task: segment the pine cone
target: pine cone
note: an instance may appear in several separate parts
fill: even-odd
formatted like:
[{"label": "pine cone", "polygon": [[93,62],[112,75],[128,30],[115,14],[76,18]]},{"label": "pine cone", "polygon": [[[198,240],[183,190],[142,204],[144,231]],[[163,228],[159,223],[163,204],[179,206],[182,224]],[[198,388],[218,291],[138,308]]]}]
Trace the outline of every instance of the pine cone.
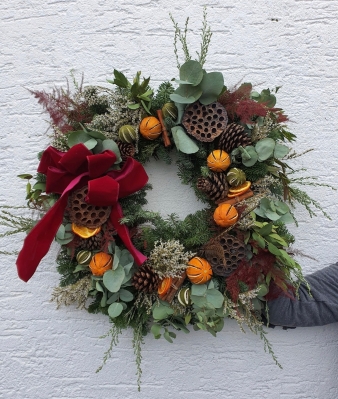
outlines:
[{"label": "pine cone", "polygon": [[244,131],[244,127],[235,123],[230,123],[227,127],[225,131],[220,135],[218,148],[230,154],[232,150],[240,146],[244,147],[251,144],[251,140]]},{"label": "pine cone", "polygon": [[101,250],[103,245],[103,236],[102,232],[99,233],[86,239],[85,239],[78,237],[78,241],[77,241],[76,246],[79,250],[83,249],[91,251],[97,250]]},{"label": "pine cone", "polygon": [[229,190],[227,181],[225,173],[212,173],[206,178],[199,178],[197,184],[197,188],[205,193],[209,196],[211,200],[215,201],[216,203],[221,202],[226,198]]},{"label": "pine cone", "polygon": [[134,145],[129,143],[125,143],[121,141],[118,141],[117,144],[121,154],[122,159],[124,160],[128,157],[133,157],[135,154],[135,149]]},{"label": "pine cone", "polygon": [[132,279],[132,283],[137,290],[140,291],[147,293],[151,293],[157,290],[160,281],[159,277],[154,271],[151,267],[146,264],[144,264],[139,267],[138,271],[134,274]]}]

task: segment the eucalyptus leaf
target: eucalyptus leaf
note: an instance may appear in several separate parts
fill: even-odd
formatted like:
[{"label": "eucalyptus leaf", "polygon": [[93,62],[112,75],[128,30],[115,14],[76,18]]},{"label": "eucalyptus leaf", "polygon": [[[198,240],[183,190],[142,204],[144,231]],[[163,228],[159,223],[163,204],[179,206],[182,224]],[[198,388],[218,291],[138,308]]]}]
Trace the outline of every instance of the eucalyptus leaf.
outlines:
[{"label": "eucalyptus leaf", "polygon": [[68,134],[68,145],[70,148],[80,143],[84,143],[88,141],[92,138],[88,133],[82,130],[80,131],[73,131]]},{"label": "eucalyptus leaf", "polygon": [[182,152],[186,154],[190,154],[198,152],[199,148],[195,142],[189,137],[181,126],[173,126],[171,130],[175,144],[177,148],[177,150]]},{"label": "eucalyptus leaf", "polygon": [[165,331],[163,335],[166,340],[170,343],[173,343],[173,341],[168,331]]},{"label": "eucalyptus leaf", "polygon": [[103,292],[103,293],[100,304],[101,307],[105,307],[107,303],[107,292]]},{"label": "eucalyptus leaf", "polygon": [[279,220],[280,221],[286,224],[293,223],[295,222],[294,217],[290,214],[292,213],[287,213],[283,215],[282,215]]},{"label": "eucalyptus leaf", "polygon": [[113,318],[117,317],[122,313],[123,309],[123,305],[121,303],[115,302],[111,304],[108,309],[108,313],[111,318]]},{"label": "eucalyptus leaf", "polygon": [[63,239],[65,234],[65,226],[62,224],[61,224],[56,234],[56,238]]},{"label": "eucalyptus leaf", "polygon": [[191,295],[191,302],[198,307],[202,307],[206,306],[207,302],[206,297],[202,296],[203,297],[199,296]]},{"label": "eucalyptus leaf", "polygon": [[120,296],[120,298],[122,301],[129,302],[133,300],[134,296],[131,292],[125,289],[123,289],[121,288],[119,292]]},{"label": "eucalyptus leaf", "polygon": [[265,211],[265,216],[269,219],[273,221],[275,221],[279,219],[280,219],[281,216],[277,213],[273,211],[268,209],[268,210]]},{"label": "eucalyptus leaf", "polygon": [[114,293],[109,296],[107,300],[107,304],[110,304],[117,301],[119,298],[119,292],[115,293]]},{"label": "eucalyptus leaf", "polygon": [[92,150],[97,144],[97,140],[93,139],[95,138],[90,138],[90,139],[83,143],[87,148],[87,149]]},{"label": "eucalyptus leaf", "polygon": [[202,81],[203,77],[203,70],[201,65],[198,61],[190,60],[186,62],[180,67],[179,73],[181,81],[185,81],[194,86],[196,86]]},{"label": "eucalyptus leaf", "polygon": [[202,94],[202,89],[198,86],[184,85],[180,85],[175,91],[175,92],[170,95],[170,99],[174,102],[185,104],[190,104],[198,100]]},{"label": "eucalyptus leaf", "polygon": [[278,159],[280,159],[286,156],[290,151],[290,149],[286,146],[282,144],[276,142],[274,152],[274,157]]},{"label": "eucalyptus leaf", "polygon": [[223,306],[224,298],[224,297],[221,292],[215,289],[212,289],[208,290],[206,295],[207,301],[211,304],[216,308],[220,308]]},{"label": "eucalyptus leaf", "polygon": [[96,290],[100,292],[104,292],[104,290],[99,281],[97,281],[96,284]]},{"label": "eucalyptus leaf", "polygon": [[191,289],[191,295],[200,296],[204,296],[207,290],[207,285],[205,284],[192,284]]},{"label": "eucalyptus leaf", "polygon": [[160,337],[161,336],[161,332],[162,326],[156,323],[154,323],[151,328],[151,331],[155,338],[155,339]]},{"label": "eucalyptus leaf", "polygon": [[222,90],[224,85],[224,79],[222,73],[218,72],[213,72],[204,74],[203,79],[200,85],[202,89],[203,93],[199,100],[201,104],[206,105],[210,104],[215,101],[216,101]]},{"label": "eucalyptus leaf", "polygon": [[182,120],[184,113],[186,105],[181,103],[176,103],[175,101],[175,105],[177,109],[178,113],[178,114],[177,118],[176,123],[179,124],[183,121]]},{"label": "eucalyptus leaf", "polygon": [[115,270],[109,270],[103,274],[103,283],[107,289],[111,292],[117,292],[120,290],[125,274],[124,268],[122,266],[118,266]]},{"label": "eucalyptus leaf", "polygon": [[165,319],[169,316],[174,313],[174,310],[169,306],[163,305],[163,302],[160,302],[160,304],[155,304],[153,308],[153,315],[154,319],[159,320]]},{"label": "eucalyptus leaf", "polygon": [[273,153],[275,146],[275,141],[271,138],[266,138],[259,140],[256,144],[255,149],[258,154],[260,162],[261,161],[263,161],[271,157]]},{"label": "eucalyptus leaf", "polygon": [[115,248],[113,260],[113,265],[112,269],[115,270],[118,266],[120,262],[120,258],[122,254],[122,253],[121,249],[117,246],[115,246]]},{"label": "eucalyptus leaf", "polygon": [[254,165],[257,161],[258,159],[258,155],[254,147],[252,146],[248,146],[244,149],[243,147],[240,147],[241,154],[242,158],[242,162],[245,166],[250,167]]}]

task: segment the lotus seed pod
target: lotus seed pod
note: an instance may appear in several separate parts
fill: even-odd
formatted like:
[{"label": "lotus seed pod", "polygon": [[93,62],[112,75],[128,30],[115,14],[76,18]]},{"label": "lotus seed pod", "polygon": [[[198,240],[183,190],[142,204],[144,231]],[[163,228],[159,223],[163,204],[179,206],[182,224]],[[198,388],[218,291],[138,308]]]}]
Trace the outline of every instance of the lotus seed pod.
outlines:
[{"label": "lotus seed pod", "polygon": [[120,127],[119,132],[119,137],[122,142],[127,143],[131,143],[135,141],[137,137],[137,133],[135,128],[133,126],[129,125],[124,125]]},{"label": "lotus seed pod", "polygon": [[92,257],[92,253],[91,251],[83,250],[81,251],[79,251],[76,257],[78,264],[82,265],[89,264],[90,261]]},{"label": "lotus seed pod", "polygon": [[162,108],[162,113],[164,118],[168,118],[169,117],[173,119],[174,120],[176,120],[178,115],[178,110],[174,103],[170,102],[165,104],[164,105]]},{"label": "lotus seed pod", "polygon": [[246,182],[246,176],[245,174],[241,169],[237,168],[231,168],[227,174],[227,180],[229,184],[233,187],[236,187]]},{"label": "lotus seed pod", "polygon": [[189,306],[191,303],[191,289],[189,288],[182,288],[179,292],[177,298],[180,304],[184,306]]}]

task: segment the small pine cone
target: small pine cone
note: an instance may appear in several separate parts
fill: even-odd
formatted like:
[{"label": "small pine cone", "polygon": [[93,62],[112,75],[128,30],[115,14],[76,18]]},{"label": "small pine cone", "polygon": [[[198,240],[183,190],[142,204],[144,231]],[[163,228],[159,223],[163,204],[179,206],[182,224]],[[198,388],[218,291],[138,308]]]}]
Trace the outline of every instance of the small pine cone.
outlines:
[{"label": "small pine cone", "polygon": [[133,157],[135,154],[135,149],[134,145],[129,143],[125,143],[121,141],[118,141],[117,144],[121,154],[122,159],[124,160],[128,157]]},{"label": "small pine cone", "polygon": [[79,249],[87,250],[92,251],[97,250],[101,250],[103,245],[103,236],[102,232],[99,233],[86,239],[80,238],[79,236],[78,241],[76,247]]},{"label": "small pine cone", "polygon": [[251,144],[251,140],[244,131],[244,127],[236,123],[232,123],[227,126],[226,130],[222,133],[219,139],[219,143],[218,145],[219,149],[223,150],[229,154],[236,148],[240,146],[244,147]]},{"label": "small pine cone", "polygon": [[211,173],[207,178],[199,178],[197,184],[197,188],[205,193],[209,196],[211,200],[215,201],[216,203],[221,202],[226,198],[229,190],[228,185],[226,178],[226,173]]},{"label": "small pine cone", "polygon": [[132,283],[137,290],[140,291],[147,293],[151,293],[157,290],[159,285],[160,279],[158,275],[157,275],[151,267],[146,264],[144,264],[139,267],[138,271],[134,274],[132,279]]}]

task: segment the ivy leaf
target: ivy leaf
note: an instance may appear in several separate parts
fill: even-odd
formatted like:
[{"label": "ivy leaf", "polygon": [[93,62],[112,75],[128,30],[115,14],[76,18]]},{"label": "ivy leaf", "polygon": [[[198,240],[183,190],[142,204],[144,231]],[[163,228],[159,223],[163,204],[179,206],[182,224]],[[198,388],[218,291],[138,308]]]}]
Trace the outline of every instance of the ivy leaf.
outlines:
[{"label": "ivy leaf", "polygon": [[182,152],[186,154],[190,154],[198,152],[199,148],[195,142],[189,137],[181,126],[176,126],[171,129],[171,130],[175,144],[177,148],[177,150]]},{"label": "ivy leaf", "polygon": [[113,318],[117,317],[122,313],[123,309],[123,305],[121,303],[115,302],[111,304],[108,309],[108,313],[111,318]]}]

